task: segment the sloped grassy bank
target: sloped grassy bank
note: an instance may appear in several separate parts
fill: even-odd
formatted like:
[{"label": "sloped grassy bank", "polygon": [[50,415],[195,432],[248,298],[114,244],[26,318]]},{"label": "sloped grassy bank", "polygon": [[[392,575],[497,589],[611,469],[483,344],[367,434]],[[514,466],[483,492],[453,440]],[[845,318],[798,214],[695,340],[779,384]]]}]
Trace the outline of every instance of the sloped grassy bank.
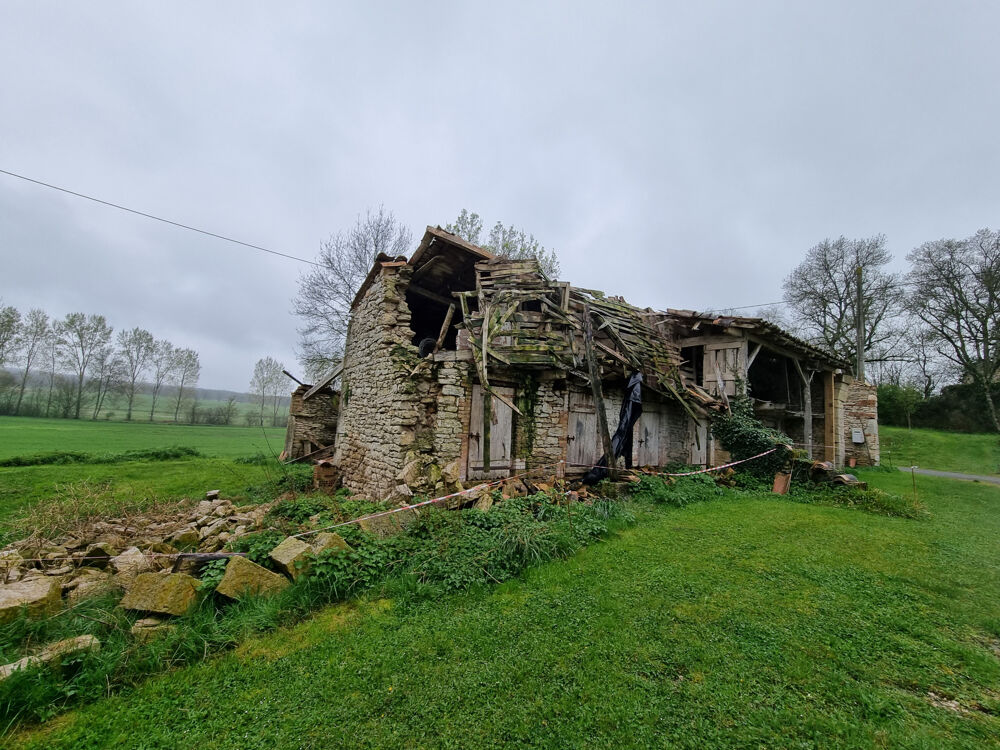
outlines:
[{"label": "sloped grassy bank", "polygon": [[[230,602],[212,593],[222,571],[212,563],[202,571],[203,594],[194,611],[173,621],[173,628],[157,639],[142,643],[129,633],[138,615],[116,608],[117,597],[90,599],[53,618],[39,622],[22,619],[0,629],[0,656],[9,662],[31,651],[38,644],[89,633],[101,640],[102,650],[64,663],[60,672],[44,668],[19,671],[0,684],[0,714],[8,727],[48,719],[71,705],[99,698],[137,684],[151,674],[198,661],[215,652],[233,647],[254,634],[299,621],[321,606],[362,594],[399,599],[434,601],[449,593],[502,583],[545,561],[565,558],[611,532],[628,526],[655,506],[679,507],[712,499],[751,499],[767,495],[762,481],[737,475],[726,480],[731,486],[720,486],[710,477],[703,475],[672,482],[648,476],[626,491],[612,484],[603,488],[603,496],[590,503],[567,502],[565,495],[557,492],[500,500],[486,513],[471,508],[460,512],[435,510],[423,514],[400,534],[380,539],[349,525],[339,530],[354,549],[348,554],[323,554],[314,559],[310,573],[277,595]],[[240,538],[232,548],[267,566],[269,551],[288,533],[371,512],[379,507],[341,495],[335,497],[304,495],[280,502],[271,512],[272,529]],[[875,490],[867,503],[856,502],[858,490],[818,491],[802,489],[796,500],[853,505],[892,515],[909,515],[906,502],[896,495],[887,506]]]}]

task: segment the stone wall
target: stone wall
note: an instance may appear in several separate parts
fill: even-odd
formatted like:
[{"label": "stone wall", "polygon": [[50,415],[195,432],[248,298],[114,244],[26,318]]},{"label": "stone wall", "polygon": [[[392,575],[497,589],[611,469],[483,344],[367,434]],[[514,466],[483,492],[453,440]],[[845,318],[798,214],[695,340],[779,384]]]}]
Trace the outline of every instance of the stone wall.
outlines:
[{"label": "stone wall", "polygon": [[534,412],[530,419],[515,416],[515,425],[518,451],[524,451],[525,427],[530,426],[532,433],[530,454],[524,455],[526,470],[547,466],[546,473],[561,476],[566,472],[563,464],[555,465],[565,458],[568,421],[568,392],[565,378],[553,379],[549,378],[536,380],[535,404]]},{"label": "stone wall", "polygon": [[[847,382],[844,406],[844,429],[845,461],[855,458],[857,465],[878,465],[880,460],[880,452],[878,428],[876,385],[851,380]],[[852,439],[852,431],[856,428],[862,428],[866,443],[856,445]]]},{"label": "stone wall", "polygon": [[387,266],[382,268],[352,312],[345,348],[345,364],[342,376],[340,417],[337,432],[335,459],[343,474],[345,486],[366,497],[380,499],[390,495],[397,483],[395,478],[402,468],[405,455],[416,438],[421,395],[418,391],[417,381],[409,376],[418,361],[416,347],[411,344],[410,313],[405,300],[405,291],[412,269],[407,266]]},{"label": "stone wall", "polygon": [[[463,453],[464,437],[468,429],[471,400],[471,372],[473,367],[471,362],[457,359],[455,352],[442,352],[435,356],[436,378],[436,414],[431,428],[432,448],[435,458],[440,466],[462,458]],[[464,478],[464,465],[461,469]]]},{"label": "stone wall", "polygon": [[311,387],[304,385],[297,388],[291,396],[290,412],[286,431],[285,452],[287,458],[298,458],[322,446],[333,446],[335,442],[339,410],[339,394],[326,389],[322,390],[307,400],[303,400],[304,395]]}]

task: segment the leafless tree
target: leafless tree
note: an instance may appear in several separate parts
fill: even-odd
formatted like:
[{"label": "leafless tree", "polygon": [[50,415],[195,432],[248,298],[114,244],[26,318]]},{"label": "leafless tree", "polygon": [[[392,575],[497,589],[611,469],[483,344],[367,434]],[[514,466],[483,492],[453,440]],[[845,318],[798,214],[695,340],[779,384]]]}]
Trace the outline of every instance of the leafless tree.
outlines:
[{"label": "leafless tree", "polygon": [[185,394],[185,390],[195,387],[198,381],[201,367],[198,353],[192,349],[176,349],[174,367],[172,371],[172,383],[178,388],[175,402],[174,421],[178,421],[181,405]]},{"label": "leafless tree", "polygon": [[151,333],[143,329],[137,327],[127,331],[120,331],[117,337],[117,346],[124,372],[124,391],[127,401],[127,408],[126,421],[131,421],[134,401],[137,394],[154,348],[154,339]]},{"label": "leafless tree", "polygon": [[266,406],[271,405],[271,425],[277,425],[277,414],[280,401],[284,365],[269,356],[257,361],[250,384],[250,390],[259,403],[261,423],[263,422]]},{"label": "leafless tree", "polygon": [[154,345],[150,358],[150,365],[152,377],[151,402],[149,421],[153,421],[157,399],[163,385],[169,378],[176,364],[175,347],[167,340],[157,340]]},{"label": "leafless tree", "polygon": [[20,360],[22,367],[22,374],[14,413],[19,415],[32,366],[34,366],[43,352],[44,345],[51,332],[48,315],[40,309],[35,308],[30,310],[21,327],[19,337]]},{"label": "leafless tree", "polygon": [[99,315],[78,313],[70,313],[54,327],[63,357],[63,364],[73,372],[76,384],[73,417],[79,419],[82,406],[85,380],[93,359],[98,350],[109,342],[113,329],[107,325],[105,318]]},{"label": "leafless tree", "polygon": [[118,350],[109,344],[99,348],[95,353],[91,370],[90,384],[94,393],[94,403],[92,419],[97,419],[109,393],[126,385],[127,375],[125,364]]},{"label": "leafless tree", "polygon": [[412,247],[412,235],[410,230],[400,225],[392,213],[381,206],[376,211],[368,210],[350,230],[333,235],[323,243],[317,261],[320,265],[303,274],[299,280],[297,296],[293,299],[293,312],[301,319],[299,350],[300,361],[310,377],[319,378],[341,360],[353,299],[379,252],[393,257],[408,254]]},{"label": "leafless tree", "polygon": [[483,221],[478,214],[463,208],[455,222],[447,225],[446,229],[471,243],[502,257],[513,259],[536,258],[543,273],[551,279],[557,278],[560,270],[558,259],[554,250],[548,250],[537,241],[534,236],[512,225],[508,226],[499,221],[493,226],[485,240],[482,237]]},{"label": "leafless tree", "polygon": [[883,360],[895,356],[902,329],[894,324],[902,306],[902,293],[897,275],[884,271],[883,267],[891,260],[883,234],[866,239],[852,240],[842,236],[835,240],[824,240],[809,250],[804,261],[784,280],[784,296],[791,315],[806,337],[817,345],[846,360],[855,361],[857,313],[856,268],[862,268],[862,309],[864,317],[864,347],[867,360]]},{"label": "leafless tree", "polygon": [[908,278],[914,289],[909,301],[910,311],[926,324],[939,352],[960,368],[982,391],[994,428],[1000,433],[1000,423],[990,389],[1000,370],[1000,233],[984,229],[963,240],[944,239],[923,244],[908,255],[911,265]]}]

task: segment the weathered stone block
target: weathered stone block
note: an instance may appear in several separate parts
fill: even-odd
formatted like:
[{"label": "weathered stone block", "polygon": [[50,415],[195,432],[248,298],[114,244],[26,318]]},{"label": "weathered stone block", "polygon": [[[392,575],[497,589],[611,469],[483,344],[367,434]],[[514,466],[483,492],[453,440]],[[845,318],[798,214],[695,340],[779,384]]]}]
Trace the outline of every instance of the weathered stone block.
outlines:
[{"label": "weathered stone block", "polygon": [[338,550],[346,552],[352,550],[351,546],[337,533],[324,532],[316,535],[312,545],[312,550],[314,554],[319,554],[326,551],[336,551]]},{"label": "weathered stone block", "polygon": [[38,577],[0,586],[0,624],[15,620],[24,606],[30,618],[37,618],[53,614],[58,611],[61,603],[62,579],[58,577]]},{"label": "weathered stone block", "polygon": [[277,593],[289,585],[289,581],[284,577],[265,568],[241,556],[235,556],[230,559],[223,577],[216,589],[218,593],[233,599],[239,599],[244,596],[248,595]]},{"label": "weathered stone block", "polygon": [[143,552],[136,547],[131,547],[111,560],[111,567],[115,574],[117,583],[126,588],[142,573],[149,572],[152,568],[150,560]]},{"label": "weathered stone block", "polygon": [[292,537],[288,537],[270,552],[269,556],[279,568],[294,580],[308,571],[309,557],[312,552],[312,547],[301,539]]},{"label": "weathered stone block", "polygon": [[141,619],[135,622],[130,630],[134,638],[141,643],[145,643],[167,634],[176,628],[174,625],[165,622],[159,618],[150,617]]},{"label": "weathered stone block", "polygon": [[172,615],[184,615],[196,599],[198,581],[191,576],[181,573],[164,574],[158,573],[143,573],[137,576],[119,606],[126,609]]}]

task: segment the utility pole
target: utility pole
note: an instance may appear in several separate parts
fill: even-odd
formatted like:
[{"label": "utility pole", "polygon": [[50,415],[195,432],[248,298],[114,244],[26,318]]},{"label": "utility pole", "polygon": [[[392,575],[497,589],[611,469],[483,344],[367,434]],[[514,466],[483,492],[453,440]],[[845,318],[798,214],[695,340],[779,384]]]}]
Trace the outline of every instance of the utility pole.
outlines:
[{"label": "utility pole", "polygon": [[864,317],[862,289],[862,269],[860,265],[856,268],[856,333],[857,361],[856,372],[857,380],[864,382],[865,378],[864,368],[865,364],[864,352],[865,340]]}]

